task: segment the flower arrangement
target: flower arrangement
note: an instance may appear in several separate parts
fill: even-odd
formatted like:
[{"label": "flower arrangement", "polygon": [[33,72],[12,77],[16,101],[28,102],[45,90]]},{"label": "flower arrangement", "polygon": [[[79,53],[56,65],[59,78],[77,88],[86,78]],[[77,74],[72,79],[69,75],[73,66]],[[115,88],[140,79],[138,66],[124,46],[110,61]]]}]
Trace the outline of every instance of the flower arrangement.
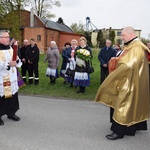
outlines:
[{"label": "flower arrangement", "polygon": [[78,58],[82,59],[83,60],[87,60],[85,61],[91,60],[91,56],[89,51],[85,49],[78,49],[76,53]]}]

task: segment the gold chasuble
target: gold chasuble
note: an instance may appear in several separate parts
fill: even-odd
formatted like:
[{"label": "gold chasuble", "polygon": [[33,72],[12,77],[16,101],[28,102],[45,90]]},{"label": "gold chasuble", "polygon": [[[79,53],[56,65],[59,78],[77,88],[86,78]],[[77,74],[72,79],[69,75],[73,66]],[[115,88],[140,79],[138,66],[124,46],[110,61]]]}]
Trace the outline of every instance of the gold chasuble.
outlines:
[{"label": "gold chasuble", "polygon": [[[124,53],[113,61],[111,63],[111,60],[109,66],[113,66],[110,73],[99,88],[95,99],[96,102],[100,102],[104,104],[113,108],[114,108],[113,119],[118,123],[122,125],[130,126],[143,121],[147,120],[150,116],[150,98],[149,81],[148,58],[147,53],[150,52],[148,48],[138,39],[136,39],[124,48]],[[112,65],[110,64],[113,63]]]}]

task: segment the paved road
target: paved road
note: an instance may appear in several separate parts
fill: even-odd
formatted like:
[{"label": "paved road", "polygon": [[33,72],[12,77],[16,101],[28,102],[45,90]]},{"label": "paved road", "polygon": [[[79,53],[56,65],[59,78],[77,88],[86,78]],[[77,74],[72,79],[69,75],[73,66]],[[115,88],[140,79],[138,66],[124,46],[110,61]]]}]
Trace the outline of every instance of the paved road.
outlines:
[{"label": "paved road", "polygon": [[[110,141],[105,138],[105,135],[111,133],[110,129],[109,118],[109,109],[102,104],[86,101],[63,100],[57,99],[37,97],[25,96],[19,96],[20,102],[20,109],[17,113],[21,118],[21,122],[15,122],[11,120],[8,120],[6,116],[2,118],[6,124],[4,126],[0,126],[0,150],[150,150],[150,131],[142,132],[138,132],[135,137],[124,136],[124,139],[114,141]],[[150,121],[148,121],[148,126],[150,130]]]}]

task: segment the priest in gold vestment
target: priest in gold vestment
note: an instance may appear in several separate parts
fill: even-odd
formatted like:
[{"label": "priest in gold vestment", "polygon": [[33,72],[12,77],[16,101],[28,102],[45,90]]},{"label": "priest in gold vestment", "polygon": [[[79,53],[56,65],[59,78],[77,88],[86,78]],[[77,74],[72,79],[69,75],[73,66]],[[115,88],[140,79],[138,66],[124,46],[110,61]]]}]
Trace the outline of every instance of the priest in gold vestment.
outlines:
[{"label": "priest in gold vestment", "polygon": [[96,102],[100,102],[104,104],[113,108],[112,123],[111,127],[112,133],[106,136],[107,139],[112,140],[121,139],[126,135],[135,136],[136,131],[143,130],[147,130],[147,121],[150,116],[150,100],[149,81],[148,54],[150,51],[136,36],[135,32],[133,28],[129,26],[130,27],[125,27],[122,31],[121,35],[124,42],[124,52],[118,57],[112,58],[109,63],[109,75],[102,84],[98,90],[95,100]]}]

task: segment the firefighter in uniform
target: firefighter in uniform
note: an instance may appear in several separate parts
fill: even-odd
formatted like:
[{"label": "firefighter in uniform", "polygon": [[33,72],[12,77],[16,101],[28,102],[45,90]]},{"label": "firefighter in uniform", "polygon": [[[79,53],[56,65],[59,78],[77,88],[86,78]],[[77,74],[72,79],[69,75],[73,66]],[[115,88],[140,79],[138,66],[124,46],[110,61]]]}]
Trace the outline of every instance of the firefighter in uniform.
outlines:
[{"label": "firefighter in uniform", "polygon": [[34,39],[32,38],[30,41],[30,45],[28,46],[26,56],[28,64],[29,78],[29,84],[32,84],[33,82],[33,73],[34,75],[34,84],[37,85],[39,84],[39,73],[38,69],[39,55],[39,49],[36,44]]}]

